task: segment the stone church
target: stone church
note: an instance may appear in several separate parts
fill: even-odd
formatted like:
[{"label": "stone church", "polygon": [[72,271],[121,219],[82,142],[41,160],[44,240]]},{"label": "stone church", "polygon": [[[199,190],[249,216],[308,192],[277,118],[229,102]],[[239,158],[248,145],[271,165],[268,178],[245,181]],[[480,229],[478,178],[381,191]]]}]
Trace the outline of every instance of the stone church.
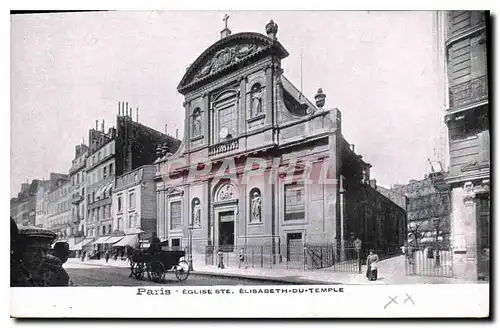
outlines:
[{"label": "stone church", "polygon": [[271,20],[264,28],[267,35],[251,32],[232,34],[227,27],[221,32],[221,39],[204,51],[188,68],[178,87],[178,91],[185,97],[185,126],[182,144],[174,154],[166,148],[158,148],[156,166],[158,237],[169,242],[170,246],[192,247],[194,253],[203,253],[208,245],[230,252],[236,252],[243,247],[265,246],[277,251],[284,246],[300,248],[304,244],[331,244],[355,236],[374,245],[396,235],[394,244],[402,244],[406,226],[404,210],[389,202],[395,210],[390,226],[395,230],[381,229],[364,221],[371,220],[354,207],[362,203],[358,198],[364,188],[370,188],[370,167],[343,137],[341,127],[341,112],[337,109],[323,110],[326,96],[320,88],[311,103],[284,75],[281,63],[289,54],[277,38],[278,25]]}]

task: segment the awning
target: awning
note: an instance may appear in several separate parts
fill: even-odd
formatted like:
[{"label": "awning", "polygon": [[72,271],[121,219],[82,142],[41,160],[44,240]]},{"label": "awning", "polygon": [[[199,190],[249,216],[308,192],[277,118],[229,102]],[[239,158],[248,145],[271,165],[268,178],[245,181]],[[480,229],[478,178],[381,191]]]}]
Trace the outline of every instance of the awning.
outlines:
[{"label": "awning", "polygon": [[104,236],[106,237],[101,237],[97,239],[94,243],[95,244],[105,244],[105,241],[111,237],[107,236]]},{"label": "awning", "polygon": [[52,245],[51,246],[52,249],[54,247],[56,243],[63,242],[68,242],[68,240],[66,239],[62,240],[64,239],[62,239],[54,241]]},{"label": "awning", "polygon": [[113,183],[110,183],[110,184],[106,186],[105,192],[109,195],[109,193],[113,185]]},{"label": "awning", "polygon": [[134,247],[138,242],[138,236],[136,235],[127,235],[121,240],[112,246],[117,247],[131,246]]},{"label": "awning", "polygon": [[102,193],[104,189],[104,186],[102,186],[98,188],[95,194],[95,198],[98,199],[100,198]]},{"label": "awning", "polygon": [[76,244],[72,246],[74,247],[70,247],[70,250],[74,251],[81,250],[82,250],[83,246],[83,241],[80,242]]},{"label": "awning", "polygon": [[104,242],[104,244],[113,244],[119,241],[124,237],[122,236],[115,236],[111,237]]}]

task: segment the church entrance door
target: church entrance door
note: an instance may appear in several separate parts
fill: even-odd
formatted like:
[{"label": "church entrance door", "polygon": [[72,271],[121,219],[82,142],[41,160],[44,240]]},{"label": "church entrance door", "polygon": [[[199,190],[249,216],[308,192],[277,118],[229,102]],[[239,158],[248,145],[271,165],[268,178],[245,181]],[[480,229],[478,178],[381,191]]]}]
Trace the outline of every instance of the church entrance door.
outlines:
[{"label": "church entrance door", "polygon": [[234,252],[234,235],[235,231],[234,218],[234,211],[227,211],[219,213],[219,244],[219,248],[224,252]]}]

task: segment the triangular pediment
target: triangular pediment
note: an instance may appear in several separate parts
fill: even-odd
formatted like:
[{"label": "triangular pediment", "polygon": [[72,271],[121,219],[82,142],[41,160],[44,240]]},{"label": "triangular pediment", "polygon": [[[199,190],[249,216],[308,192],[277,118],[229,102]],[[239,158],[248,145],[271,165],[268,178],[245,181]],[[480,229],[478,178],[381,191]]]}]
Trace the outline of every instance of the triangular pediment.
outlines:
[{"label": "triangular pediment", "polygon": [[221,75],[243,66],[264,56],[271,54],[278,55],[281,59],[289,55],[280,43],[258,33],[239,33],[227,37],[220,40],[203,52],[187,70],[178,87],[179,92],[184,93]]}]

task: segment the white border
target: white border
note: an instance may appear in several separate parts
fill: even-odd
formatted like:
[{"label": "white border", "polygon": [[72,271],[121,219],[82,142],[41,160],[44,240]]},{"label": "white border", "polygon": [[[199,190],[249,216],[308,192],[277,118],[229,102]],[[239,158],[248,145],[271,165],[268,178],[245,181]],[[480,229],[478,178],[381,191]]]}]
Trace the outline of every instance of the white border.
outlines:
[{"label": "white border", "polygon": [[[178,316],[191,317],[198,315],[209,317],[231,315],[237,316],[278,317],[324,316],[341,317],[376,317],[409,316],[417,317],[476,316],[484,315],[488,309],[488,285],[403,285],[399,286],[344,286],[344,293],[306,295],[298,301],[295,297],[254,295],[241,297],[222,295],[210,296],[166,297],[159,301],[155,295],[137,299],[134,287],[94,288],[41,289],[12,289],[2,294],[6,303],[10,301],[11,315],[69,316],[92,317],[96,316],[111,317],[174,317]],[[283,3],[260,0],[255,0],[247,3],[231,1],[140,1],[129,0],[113,1],[91,0],[78,4],[61,1],[20,1],[2,2],[2,8],[7,3],[7,10],[49,9],[128,9],[203,10],[279,10],[285,8]],[[314,0],[304,1],[286,1],[286,10],[396,10],[494,9],[497,2],[490,0],[439,2],[432,0],[410,1],[351,1],[333,4],[326,1]],[[10,132],[9,97],[10,37],[9,14],[5,9],[1,18],[3,37],[2,57],[3,79],[1,97],[4,110],[0,111],[3,117],[0,121],[4,124],[0,143],[4,154],[10,154]],[[416,302],[416,307],[391,307],[385,310],[381,309],[391,294],[409,293]],[[10,192],[6,183],[2,189],[3,213],[7,213]],[[2,172],[7,180],[10,156],[2,156]],[[1,229],[5,234],[1,240],[8,241],[8,229]],[[7,270],[2,270],[6,282]]]},{"label": "white border", "polygon": [[[128,318],[302,318],[357,318],[362,317],[377,318],[390,317],[394,318],[407,317],[486,317],[489,313],[489,303],[488,284],[472,284],[468,285],[411,285],[376,286],[335,285],[273,286],[233,286],[199,287],[180,286],[172,287],[156,285],[147,287],[43,288],[11,288],[11,315],[15,317],[27,317]],[[148,288],[158,290],[158,295],[137,295],[139,288]],[[240,293],[240,291],[267,290],[287,290],[287,293]],[[314,292],[322,289],[330,289],[330,292]],[[217,294],[223,289],[225,294]],[[298,293],[300,289],[308,292]],[[196,292],[201,294],[183,294]]]}]

